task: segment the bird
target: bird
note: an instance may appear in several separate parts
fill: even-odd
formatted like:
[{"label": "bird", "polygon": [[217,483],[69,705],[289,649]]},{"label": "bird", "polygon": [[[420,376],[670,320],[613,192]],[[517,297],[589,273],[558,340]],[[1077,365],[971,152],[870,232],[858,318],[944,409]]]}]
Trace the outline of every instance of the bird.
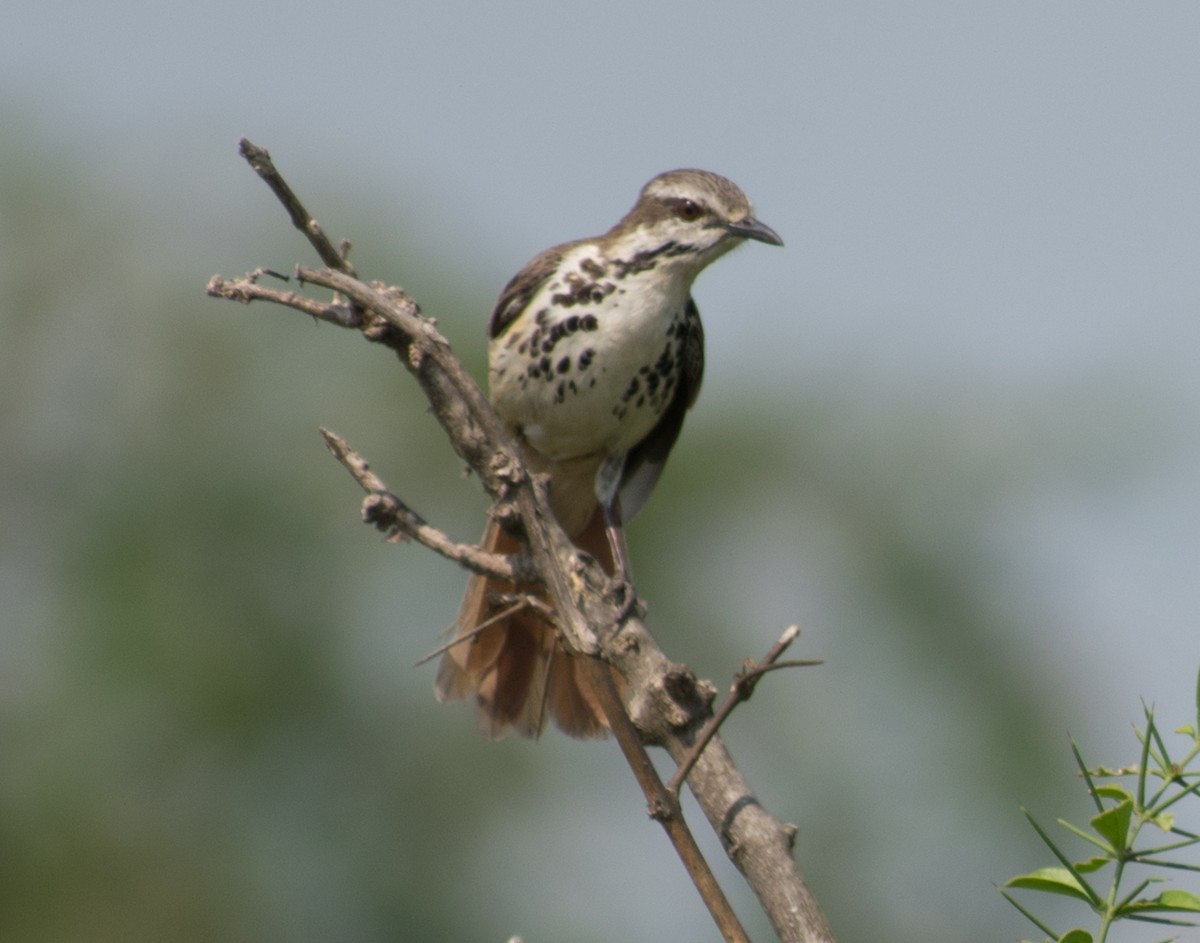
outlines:
[{"label": "bird", "polygon": [[[660,174],[644,185],[632,209],[602,236],[558,244],[535,257],[505,286],[487,322],[489,401],[514,438],[529,471],[549,476],[549,503],[558,523],[576,546],[596,559],[613,579],[631,580],[622,527],[639,511],[655,487],[702,383],[705,337],[691,287],[703,268],[748,240],[782,247],[780,235],[756,218],[751,202],[737,185],[716,173],[680,168]],[[566,650],[552,625],[536,608],[511,601],[523,594],[546,596],[541,587],[472,574],[438,670],[434,692],[440,702],[475,697],[478,727],[495,740],[514,730],[523,736],[538,737],[550,717],[564,733],[577,738],[604,737],[608,724],[576,656]],[[521,541],[492,517],[479,544],[490,552],[512,554],[522,550]]]}]

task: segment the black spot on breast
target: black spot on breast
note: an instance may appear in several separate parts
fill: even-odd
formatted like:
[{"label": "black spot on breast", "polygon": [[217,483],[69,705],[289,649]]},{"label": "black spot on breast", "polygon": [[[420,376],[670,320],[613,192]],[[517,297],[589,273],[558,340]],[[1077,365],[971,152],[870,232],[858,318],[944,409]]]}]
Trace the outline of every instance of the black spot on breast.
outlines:
[{"label": "black spot on breast", "polygon": [[585,258],[580,263],[580,267],[582,271],[596,279],[602,278],[606,274],[607,269],[593,258]]},{"label": "black spot on breast", "polygon": [[601,282],[586,280],[575,272],[567,276],[567,290],[553,294],[550,299],[555,305],[565,308],[569,308],[579,304],[593,304],[598,303],[615,290],[615,285],[610,282]]}]

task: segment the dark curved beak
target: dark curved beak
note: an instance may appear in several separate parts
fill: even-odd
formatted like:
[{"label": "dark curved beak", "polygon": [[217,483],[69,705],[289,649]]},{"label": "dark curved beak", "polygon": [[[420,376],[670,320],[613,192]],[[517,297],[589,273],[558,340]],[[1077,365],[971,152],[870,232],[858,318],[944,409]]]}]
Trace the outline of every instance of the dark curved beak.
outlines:
[{"label": "dark curved beak", "polygon": [[750,239],[777,246],[783,246],[783,240],[773,229],[751,216],[747,216],[746,218],[726,224],[727,231],[732,235],[742,238]]}]

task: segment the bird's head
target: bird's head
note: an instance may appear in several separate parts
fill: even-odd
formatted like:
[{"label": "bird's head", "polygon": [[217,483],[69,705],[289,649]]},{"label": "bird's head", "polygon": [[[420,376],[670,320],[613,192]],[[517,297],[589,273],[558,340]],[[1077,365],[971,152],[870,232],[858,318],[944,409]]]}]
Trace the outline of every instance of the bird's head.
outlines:
[{"label": "bird's head", "polygon": [[714,260],[748,239],[781,246],[783,241],[773,230],[755,217],[751,203],[739,187],[724,177],[703,170],[681,169],[659,174],[644,186],[634,207],[607,235],[625,247],[627,255],[645,252],[655,259],[680,265],[694,275]]}]

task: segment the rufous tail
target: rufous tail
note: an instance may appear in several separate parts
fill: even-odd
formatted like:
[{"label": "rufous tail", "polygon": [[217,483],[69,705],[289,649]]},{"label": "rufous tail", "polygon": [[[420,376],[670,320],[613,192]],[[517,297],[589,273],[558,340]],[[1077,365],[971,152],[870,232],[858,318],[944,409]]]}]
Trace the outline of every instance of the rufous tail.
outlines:
[{"label": "rufous tail", "polygon": [[[552,625],[535,608],[498,600],[498,595],[527,594],[546,600],[542,587],[474,575],[469,580],[456,624],[455,640],[442,657],[434,689],[440,702],[475,696],[479,729],[495,740],[514,729],[523,736],[538,737],[548,716],[568,735],[579,738],[604,737],[608,726],[594,692],[584,677],[579,658],[565,651]],[[612,572],[612,559],[599,508],[591,520],[572,540]],[[521,544],[492,521],[486,527],[481,543],[484,550],[511,555],[521,549]]]}]

